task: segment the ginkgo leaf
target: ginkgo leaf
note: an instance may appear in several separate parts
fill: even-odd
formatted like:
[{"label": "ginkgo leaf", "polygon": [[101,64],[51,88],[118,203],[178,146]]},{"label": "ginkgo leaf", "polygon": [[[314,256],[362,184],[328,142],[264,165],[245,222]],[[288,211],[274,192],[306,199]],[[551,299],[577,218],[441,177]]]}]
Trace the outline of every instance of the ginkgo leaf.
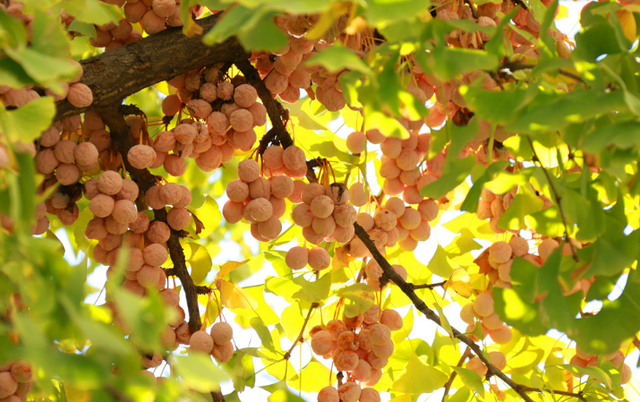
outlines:
[{"label": "ginkgo leaf", "polygon": [[229,261],[223,264],[220,268],[220,270],[216,276],[216,279],[221,279],[234,270],[247,263],[251,260],[247,259],[245,261],[239,262],[233,261]]},{"label": "ginkgo leaf", "polygon": [[453,290],[460,295],[467,298],[471,296],[472,287],[469,274],[465,270],[461,268],[456,268],[451,276],[448,281],[448,288]]},{"label": "ginkgo leaf", "polygon": [[447,375],[435,368],[428,365],[416,355],[412,354],[406,366],[393,383],[392,388],[394,391],[414,394],[418,395],[424,393],[428,393],[443,386],[448,379]]},{"label": "ginkgo leaf", "polygon": [[246,292],[241,288],[232,283],[222,279],[217,279],[215,282],[216,287],[220,292],[220,298],[222,305],[231,309],[239,308],[246,309],[253,309],[258,307],[258,303]]}]

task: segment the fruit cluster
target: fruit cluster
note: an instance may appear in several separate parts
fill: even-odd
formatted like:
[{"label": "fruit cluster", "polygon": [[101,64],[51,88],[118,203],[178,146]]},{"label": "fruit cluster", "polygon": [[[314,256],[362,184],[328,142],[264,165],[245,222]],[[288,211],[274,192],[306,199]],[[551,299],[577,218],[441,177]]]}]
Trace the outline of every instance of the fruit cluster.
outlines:
[{"label": "fruit cluster", "polygon": [[368,401],[379,401],[380,397],[378,391],[371,387],[378,383],[382,375],[382,369],[388,364],[388,360],[394,351],[394,346],[390,332],[400,330],[403,326],[402,316],[394,310],[388,309],[382,310],[375,304],[364,313],[354,317],[345,317],[341,320],[335,319],[328,322],[326,326],[316,326],[310,330],[311,346],[314,353],[327,359],[331,359],[337,371],[345,372],[347,381],[339,384],[337,388],[330,386],[323,388],[318,395],[318,402],[326,402],[341,401],[345,402]]},{"label": "fruit cluster", "polygon": [[21,360],[0,364],[0,400],[8,402],[19,402],[27,400],[27,396],[33,384],[33,369],[31,365],[22,360]]}]

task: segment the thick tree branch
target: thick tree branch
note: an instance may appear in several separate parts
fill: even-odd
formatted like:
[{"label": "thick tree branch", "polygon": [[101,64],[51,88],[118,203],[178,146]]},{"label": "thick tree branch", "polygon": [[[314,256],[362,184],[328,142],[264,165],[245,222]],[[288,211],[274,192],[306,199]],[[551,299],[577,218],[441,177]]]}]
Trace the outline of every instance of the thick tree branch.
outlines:
[{"label": "thick tree branch", "polygon": [[[141,196],[151,187],[156,185],[156,178],[146,169],[137,169],[132,167],[127,159],[127,155],[130,148],[135,145],[133,138],[130,134],[119,102],[99,111],[110,130],[112,139],[112,147],[121,154],[124,164],[132,179],[139,186]],[[168,241],[169,253],[174,266],[172,273],[179,277],[186,295],[189,317],[189,327],[192,333],[200,329],[201,323],[197,297],[198,289],[191,278],[187,268],[184,253],[179,240],[183,232],[171,229],[171,234]],[[155,220],[167,222],[167,209],[154,210]]]},{"label": "thick tree branch", "polygon": [[[94,99],[91,106],[84,108],[76,108],[65,99],[57,103],[56,121],[90,110],[103,108],[121,100],[145,88],[187,72],[221,62],[233,62],[251,57],[234,37],[218,45],[211,47],[204,44],[200,35],[186,37],[179,26],[159,33],[88,59],[81,61],[84,73],[81,81],[92,89]],[[214,24],[219,16],[215,15],[197,21],[206,33]]]}]

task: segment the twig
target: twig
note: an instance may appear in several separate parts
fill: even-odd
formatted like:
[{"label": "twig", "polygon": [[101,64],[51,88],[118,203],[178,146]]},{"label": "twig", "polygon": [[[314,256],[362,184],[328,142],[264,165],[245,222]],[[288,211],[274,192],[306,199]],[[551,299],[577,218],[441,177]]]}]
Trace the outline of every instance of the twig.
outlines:
[{"label": "twig", "polygon": [[219,392],[215,391],[211,391],[212,401],[215,402],[225,402],[225,400],[224,396],[221,391]]},{"label": "twig", "polygon": [[243,59],[235,62],[235,64],[240,70],[251,85],[255,87],[261,100],[266,108],[273,128],[264,136],[260,143],[259,154],[261,154],[270,142],[281,144],[285,149],[293,144],[291,137],[286,130],[282,117],[284,108],[274,98],[270,91],[267,89],[258,72],[249,60]]},{"label": "twig", "polygon": [[[518,61],[512,62],[503,62],[500,69],[507,69],[511,71],[515,71],[527,69],[532,69],[537,66],[534,64],[522,63]],[[581,77],[575,74],[565,70],[559,67],[558,72],[559,74],[578,81],[586,85],[586,83]]]},{"label": "twig", "polygon": [[574,397],[579,399],[583,401],[587,401],[583,394],[583,390],[577,393],[573,393],[569,391],[556,390],[546,389],[541,389],[533,387],[529,387],[524,385],[520,385],[521,389],[526,392],[548,393],[565,396]]},{"label": "twig", "polygon": [[292,351],[294,350],[298,343],[303,341],[304,339],[303,335],[306,327],[313,311],[313,310],[319,306],[318,303],[312,303],[312,304],[309,309],[309,310],[302,327],[298,336],[295,340],[293,344],[283,357],[284,360],[288,360],[291,356]]},{"label": "twig", "polygon": [[[441,402],[445,402],[446,399],[457,374],[457,371],[453,370],[447,382],[445,383],[444,388],[444,394]],[[467,348],[459,360],[456,366],[458,367],[462,367],[467,358],[471,357],[472,355],[470,348]]]},{"label": "twig", "polygon": [[426,284],[416,285],[411,283],[409,284],[413,290],[420,289],[433,289],[437,287],[443,287],[449,282],[447,281],[443,281],[441,282],[430,284]]},{"label": "twig", "polygon": [[558,207],[558,211],[560,215],[564,228],[566,241],[569,245],[571,250],[574,261],[579,261],[574,245],[570,240],[568,229],[567,220],[563,210],[561,202],[561,198],[553,183],[553,182],[547,170],[542,164],[535,150],[531,137],[527,134],[525,136],[529,144],[532,151],[533,158],[532,159],[533,163],[538,162],[548,182],[555,201]]},{"label": "twig", "polygon": [[475,6],[471,0],[464,0],[464,4],[465,2],[469,7],[471,11],[473,18],[477,20],[478,18],[479,20],[479,16],[475,7]]},{"label": "twig", "polygon": [[[121,154],[123,162],[132,179],[138,186],[140,190],[140,195],[144,194],[147,190],[156,184],[156,178],[146,169],[137,169],[132,167],[127,158],[128,150],[136,144],[131,136],[119,103],[117,103],[99,111],[110,130],[112,139],[112,147]],[[170,238],[167,242],[171,259],[174,263],[174,267],[171,273],[179,278],[185,291],[189,316],[189,327],[192,333],[200,329],[201,323],[197,297],[198,293],[196,286],[193,282],[187,269],[184,253],[179,240],[182,235],[182,231],[171,230]],[[154,210],[155,220],[167,223],[167,209]]]}]

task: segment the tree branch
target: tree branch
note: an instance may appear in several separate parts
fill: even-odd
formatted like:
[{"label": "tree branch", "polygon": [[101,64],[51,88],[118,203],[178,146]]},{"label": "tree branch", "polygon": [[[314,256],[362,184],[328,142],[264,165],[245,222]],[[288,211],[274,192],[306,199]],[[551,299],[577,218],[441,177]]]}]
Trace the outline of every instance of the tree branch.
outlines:
[{"label": "tree branch", "polygon": [[565,235],[565,241],[569,244],[572,254],[573,259],[577,262],[579,260],[574,246],[570,240],[566,216],[563,211],[561,200],[560,196],[554,185],[552,180],[548,172],[544,167],[541,162],[536,152],[531,138],[529,135],[525,135],[532,151],[533,158],[532,159],[533,163],[538,162],[548,182],[553,196],[556,203],[558,207],[558,213],[559,213],[564,227]]},{"label": "tree branch", "polygon": [[[93,93],[93,102],[91,106],[83,108],[76,108],[65,99],[56,103],[57,109],[56,121],[91,110],[105,108],[143,89],[190,71],[221,62],[233,62],[251,57],[234,37],[213,47],[203,44],[201,35],[185,36],[180,26],[163,31],[127,45],[81,61],[84,73],[81,82],[89,86]],[[218,14],[196,21],[206,32],[215,25]]]},{"label": "tree branch", "polygon": [[299,334],[299,335],[296,339],[293,344],[290,348],[285,354],[283,358],[287,361],[291,356],[291,354],[299,342],[302,342],[304,338],[303,336],[304,332],[312,313],[314,309],[318,307],[320,305],[317,303],[312,303],[310,307],[307,315],[304,322]]},{"label": "tree branch", "polygon": [[215,402],[225,402],[225,400],[224,395],[220,392],[215,391],[211,391],[212,401]]},{"label": "tree branch", "polygon": [[291,137],[287,131],[282,119],[284,107],[276,101],[271,93],[266,87],[258,72],[248,59],[243,59],[235,62],[235,64],[243,74],[248,82],[257,90],[259,96],[267,111],[273,128],[261,139],[258,153],[261,154],[270,143],[280,143],[285,149],[293,144]]},{"label": "tree branch", "polygon": [[[128,150],[136,144],[131,136],[119,103],[115,103],[108,107],[100,110],[103,119],[110,130],[112,141],[112,147],[121,154],[123,162],[132,179],[138,186],[140,190],[140,195],[144,194],[147,190],[156,184],[156,178],[146,169],[137,169],[132,167],[127,158]],[[172,273],[179,277],[185,291],[189,315],[189,327],[192,333],[198,331],[201,326],[200,314],[197,300],[198,290],[187,269],[184,253],[179,240],[182,235],[182,231],[171,230],[170,238],[167,242],[171,259],[174,264]],[[154,210],[155,220],[167,223],[167,209]]]},{"label": "tree branch", "polygon": [[[444,386],[444,394],[441,402],[445,402],[449,393],[451,387],[457,375],[457,371],[453,370],[448,380]],[[471,349],[467,348],[459,360],[456,366],[461,367],[468,358],[472,356]]]},{"label": "tree branch", "polygon": [[409,284],[413,290],[420,289],[433,289],[437,287],[443,287],[449,282],[447,281],[442,281],[444,282],[440,282],[431,284],[426,284],[416,285],[412,283]]}]

